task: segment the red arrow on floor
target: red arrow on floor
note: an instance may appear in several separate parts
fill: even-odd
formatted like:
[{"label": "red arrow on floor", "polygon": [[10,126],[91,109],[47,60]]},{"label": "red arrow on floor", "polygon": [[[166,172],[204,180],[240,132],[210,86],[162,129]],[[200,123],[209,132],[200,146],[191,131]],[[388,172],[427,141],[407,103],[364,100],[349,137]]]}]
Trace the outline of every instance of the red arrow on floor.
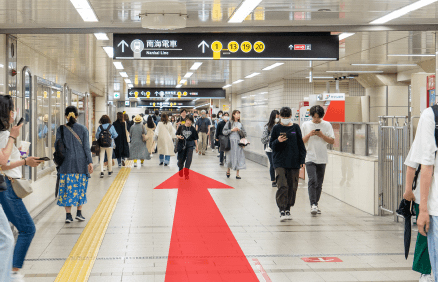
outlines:
[{"label": "red arrow on floor", "polygon": [[183,178],[177,173],[154,189],[179,189],[177,198],[166,273],[165,282],[209,282],[224,281],[255,282],[259,281],[253,270],[209,192],[207,188],[234,189],[229,186],[185,168]]}]

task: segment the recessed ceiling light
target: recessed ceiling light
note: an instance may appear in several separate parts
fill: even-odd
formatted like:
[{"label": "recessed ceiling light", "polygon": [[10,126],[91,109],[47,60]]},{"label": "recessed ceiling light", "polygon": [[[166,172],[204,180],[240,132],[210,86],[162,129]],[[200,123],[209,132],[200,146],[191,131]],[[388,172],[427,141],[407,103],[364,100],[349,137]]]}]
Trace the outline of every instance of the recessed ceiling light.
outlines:
[{"label": "recessed ceiling light", "polygon": [[406,57],[434,57],[437,55],[433,54],[390,54],[386,56],[392,57],[390,56]]},{"label": "recessed ceiling light", "polygon": [[190,70],[194,70],[193,71],[198,69],[203,63],[201,62],[195,62],[190,69]]},{"label": "recessed ceiling light", "polygon": [[[333,77],[327,77],[319,76],[321,77],[315,76],[313,76],[313,79],[333,79]],[[306,79],[309,79],[311,77],[306,77]]]},{"label": "recessed ceiling light", "polygon": [[104,50],[110,58],[113,58],[114,56],[114,52],[113,47],[103,47]]},{"label": "recessed ceiling light", "polygon": [[345,39],[349,37],[354,35],[356,33],[343,33],[339,34],[339,39],[340,41]]},{"label": "recessed ceiling light", "polygon": [[250,78],[254,77],[258,75],[260,75],[260,73],[255,72],[245,77],[246,78]]},{"label": "recessed ceiling light", "polygon": [[190,78],[193,74],[193,72],[187,72],[185,76],[183,77],[186,78]]},{"label": "recessed ceiling light", "polygon": [[416,64],[350,64],[353,66],[379,66],[388,67],[401,66],[399,67],[403,66],[410,67],[415,66],[419,66]]},{"label": "recessed ceiling light", "polygon": [[135,86],[131,83],[127,85],[129,88],[133,88]]},{"label": "recessed ceiling light", "polygon": [[79,14],[85,22],[98,22],[97,16],[87,0],[70,0],[73,5]]},{"label": "recessed ceiling light", "polygon": [[260,4],[262,0],[245,0],[234,12],[231,17],[228,21],[228,23],[239,23],[243,22],[252,11]]},{"label": "recessed ceiling light", "polygon": [[386,15],[371,22],[369,23],[372,24],[382,24],[390,21],[394,19],[398,18],[411,12],[431,4],[437,2],[438,0],[422,0],[415,2],[400,9],[394,11]]},{"label": "recessed ceiling light", "polygon": [[273,69],[284,64],[285,63],[276,63],[263,69],[261,69],[265,71]]},{"label": "recessed ceiling light", "polygon": [[182,84],[179,84],[175,87],[177,88],[181,88],[182,86]]},{"label": "recessed ceiling light", "polygon": [[237,84],[242,82],[245,80],[240,79],[236,81],[231,84]]},{"label": "recessed ceiling light", "polygon": [[127,84],[131,84],[133,82],[131,80],[127,78],[128,79],[124,79],[124,80]]},{"label": "recessed ceiling light", "polygon": [[119,74],[123,77],[128,77],[128,74],[125,72],[120,72]]},{"label": "recessed ceiling light", "polygon": [[228,84],[222,87],[224,89],[228,88],[232,86],[231,84]]},{"label": "recessed ceiling light", "polygon": [[188,81],[186,79],[182,79],[181,81],[180,79],[180,84],[184,84]]},{"label": "recessed ceiling light", "polygon": [[109,40],[109,39],[106,33],[94,33],[95,36],[97,40]]},{"label": "recessed ceiling light", "polygon": [[385,71],[325,71],[328,73],[382,73]]},{"label": "recessed ceiling light", "polygon": [[124,69],[124,68],[121,62],[113,62],[113,63],[117,70],[118,69],[119,70]]}]

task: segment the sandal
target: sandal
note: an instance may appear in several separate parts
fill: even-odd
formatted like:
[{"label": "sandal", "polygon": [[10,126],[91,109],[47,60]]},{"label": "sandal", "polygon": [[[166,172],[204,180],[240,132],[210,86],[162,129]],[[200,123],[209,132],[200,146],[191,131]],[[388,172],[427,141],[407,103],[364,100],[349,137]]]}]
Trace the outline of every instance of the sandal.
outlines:
[{"label": "sandal", "polygon": [[236,176],[236,179],[241,179],[241,177],[240,176]]},{"label": "sandal", "polygon": [[230,173],[227,172],[226,174],[228,179],[229,177],[230,179]]}]

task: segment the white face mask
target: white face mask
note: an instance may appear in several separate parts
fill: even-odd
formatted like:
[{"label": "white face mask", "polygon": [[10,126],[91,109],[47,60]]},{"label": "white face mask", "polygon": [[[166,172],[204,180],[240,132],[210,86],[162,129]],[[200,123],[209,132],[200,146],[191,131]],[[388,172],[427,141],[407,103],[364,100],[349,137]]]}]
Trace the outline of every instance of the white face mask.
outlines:
[{"label": "white face mask", "polygon": [[292,119],[285,119],[281,118],[281,123],[284,125],[289,125],[291,123]]},{"label": "white face mask", "polygon": [[223,120],[228,121],[229,119],[229,117],[227,116],[223,116]]},{"label": "white face mask", "polygon": [[278,118],[277,118],[275,119],[275,123],[277,123],[281,120]]},{"label": "white face mask", "polygon": [[223,116],[221,115],[217,116],[220,118]]}]

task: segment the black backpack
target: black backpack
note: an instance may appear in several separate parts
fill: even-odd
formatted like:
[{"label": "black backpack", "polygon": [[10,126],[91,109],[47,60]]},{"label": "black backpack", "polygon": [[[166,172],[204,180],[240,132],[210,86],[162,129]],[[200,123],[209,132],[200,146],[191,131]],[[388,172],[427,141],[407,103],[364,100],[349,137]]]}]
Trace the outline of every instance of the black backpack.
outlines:
[{"label": "black backpack", "polygon": [[55,141],[54,145],[55,151],[53,154],[53,160],[57,166],[57,167],[61,166],[65,158],[66,152],[66,146],[64,142],[64,126],[60,125],[61,138]]},{"label": "black backpack", "polygon": [[111,147],[112,145],[112,139],[110,131],[109,131],[112,125],[110,124],[105,131],[102,125],[100,125],[101,132],[100,132],[98,140],[100,147]]}]

